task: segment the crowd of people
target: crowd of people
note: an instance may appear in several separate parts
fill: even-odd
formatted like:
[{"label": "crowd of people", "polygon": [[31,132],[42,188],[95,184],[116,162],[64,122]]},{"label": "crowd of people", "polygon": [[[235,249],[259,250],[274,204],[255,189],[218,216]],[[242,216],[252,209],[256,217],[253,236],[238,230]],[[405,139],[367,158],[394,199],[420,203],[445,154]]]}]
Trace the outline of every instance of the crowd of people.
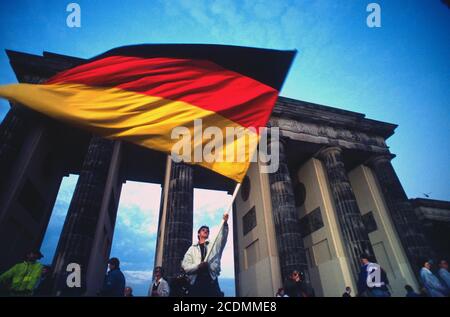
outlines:
[{"label": "crowd of people", "polygon": [[[209,260],[205,261],[207,255],[209,230],[208,226],[202,226],[198,231],[198,242],[190,247],[183,259],[179,274],[170,280],[165,280],[163,267],[158,266],[153,269],[153,279],[150,284],[147,296],[154,297],[184,297],[188,296],[199,297],[217,297],[224,296],[220,289],[217,278],[220,271],[220,257],[226,242],[227,228],[225,220],[225,225],[219,234],[216,245],[211,246]],[[32,251],[27,253],[24,261],[15,265],[0,275],[0,296],[52,296],[55,284],[50,266],[41,264],[38,260],[43,257],[40,251]],[[406,297],[450,297],[450,276],[447,260],[440,260],[435,271],[433,260],[422,260],[419,274],[421,285],[419,292],[415,291],[411,285],[405,285]],[[383,268],[369,255],[360,255],[361,269],[358,277],[356,297],[391,297],[391,291],[387,275]],[[120,262],[118,258],[111,258],[108,262],[108,270],[98,295],[109,297],[134,297],[132,287],[126,285],[126,278],[120,268]],[[276,292],[275,297],[314,297],[315,293],[304,273],[298,270],[293,270],[280,289]],[[351,287],[347,286],[341,297],[352,297]]]},{"label": "crowd of people", "polygon": [[[221,297],[225,294],[220,290],[218,279],[221,269],[221,257],[228,237],[228,214],[224,214],[223,223],[215,241],[210,245],[208,240],[209,236],[209,226],[201,226],[198,230],[198,242],[192,245],[185,254],[181,264],[180,273],[168,282],[164,277],[164,269],[160,266],[155,267],[153,271],[153,278],[148,291],[148,297],[163,297],[172,296],[181,297],[185,296],[202,297]],[[31,251],[26,254],[25,260],[19,263],[0,275],[0,295],[7,296],[53,296],[56,287],[55,280],[50,266],[42,265],[38,260],[43,257],[40,251]],[[126,278],[120,268],[120,259],[113,257],[107,261],[108,269],[101,288],[97,294],[98,296],[113,297],[134,297],[132,288],[126,285]]]},{"label": "crowd of people", "polygon": [[[422,286],[418,294],[411,285],[405,285],[405,297],[450,297],[450,275],[447,261],[443,259],[439,263],[439,267],[437,271],[433,272],[433,260],[423,260],[420,264],[421,268],[419,273],[421,286]],[[391,297],[391,289],[387,275],[384,269],[376,263],[375,259],[371,256],[363,253],[360,257],[361,265],[357,283],[357,297]],[[314,297],[314,290],[309,283],[302,272],[294,270],[288,277],[282,288],[279,288],[275,295],[277,297]],[[342,297],[352,297],[352,290],[350,286],[346,286]]]}]

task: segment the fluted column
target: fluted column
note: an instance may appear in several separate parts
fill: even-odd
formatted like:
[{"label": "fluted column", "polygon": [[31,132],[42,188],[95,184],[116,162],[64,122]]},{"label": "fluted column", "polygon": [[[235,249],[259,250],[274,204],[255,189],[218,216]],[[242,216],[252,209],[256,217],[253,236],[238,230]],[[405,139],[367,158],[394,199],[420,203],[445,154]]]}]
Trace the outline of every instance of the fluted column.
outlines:
[{"label": "fluted column", "polygon": [[430,258],[434,257],[434,252],[430,247],[421,225],[391,163],[391,159],[395,156],[391,154],[377,156],[368,161],[368,165],[370,166],[376,177],[380,186],[386,204],[397,232],[404,248],[411,265],[417,275],[419,269],[418,261],[425,257]]},{"label": "fluted column", "polygon": [[193,222],[193,167],[184,163],[178,163],[172,162],[171,173],[170,177],[168,199],[165,234],[163,252],[162,265],[165,271],[165,275],[169,278],[175,277],[181,267],[181,262],[186,251],[192,244]]},{"label": "fluted column", "polygon": [[[292,182],[288,167],[286,155],[286,140],[280,137],[279,148],[279,167],[277,171],[269,174],[269,178],[272,206],[272,210],[276,235],[278,252],[282,279],[286,279],[293,270],[300,270],[307,273],[307,263],[303,240],[300,229],[300,219],[299,214],[295,206],[295,202]],[[271,145],[271,151],[277,150],[275,146]]]},{"label": "fluted column", "polygon": [[[109,170],[113,149],[114,141],[101,138],[102,137],[93,137],[90,143],[69,208],[55,256],[54,265],[58,280],[57,289],[62,292],[61,295],[83,295],[86,290],[86,277],[92,248],[97,230],[97,224],[99,220],[102,202]],[[66,268],[69,263],[76,263],[80,265],[81,269],[81,288],[66,289],[65,284],[65,273]]]},{"label": "fluted column", "polygon": [[327,147],[319,152],[318,157],[324,164],[330,187],[340,227],[348,255],[352,261],[354,273],[356,277],[360,268],[359,257],[363,253],[374,255],[367,231],[364,225],[361,214],[346,171],[342,154],[342,149],[338,147]]},{"label": "fluted column", "polygon": [[[20,152],[24,145],[26,139],[32,129],[36,127],[36,113],[33,111],[21,105],[10,102],[11,107],[0,125],[0,195],[6,192],[11,183],[10,174],[15,164],[17,163]],[[40,76],[26,75],[18,79],[22,83],[28,83],[35,84],[43,82],[46,79]],[[0,210],[1,215],[2,210]]]},{"label": "fluted column", "polygon": [[0,125],[0,176],[0,189],[2,194],[6,189],[10,181],[8,176],[13,169],[13,167],[16,162],[21,148],[29,131],[29,125],[24,113],[24,109],[17,107],[12,107],[3,120]]}]

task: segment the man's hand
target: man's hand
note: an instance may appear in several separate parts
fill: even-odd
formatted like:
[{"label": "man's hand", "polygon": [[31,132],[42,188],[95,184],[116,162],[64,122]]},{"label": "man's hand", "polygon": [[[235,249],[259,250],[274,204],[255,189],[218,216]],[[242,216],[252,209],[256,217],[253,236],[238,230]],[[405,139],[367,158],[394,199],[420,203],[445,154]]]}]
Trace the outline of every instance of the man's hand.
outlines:
[{"label": "man's hand", "polygon": [[228,213],[224,213],[223,218],[224,222],[227,223],[229,216],[229,214]]}]

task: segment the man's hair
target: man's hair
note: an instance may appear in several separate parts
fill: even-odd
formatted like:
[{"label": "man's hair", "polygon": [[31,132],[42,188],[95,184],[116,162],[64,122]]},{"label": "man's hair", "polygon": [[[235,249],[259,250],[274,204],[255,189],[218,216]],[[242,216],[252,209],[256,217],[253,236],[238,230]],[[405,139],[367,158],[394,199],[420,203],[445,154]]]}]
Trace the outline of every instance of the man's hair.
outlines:
[{"label": "man's hair", "polygon": [[411,285],[405,285],[404,287],[406,291],[414,291],[414,290]]},{"label": "man's hair", "polygon": [[209,227],[205,225],[202,225],[198,230],[197,234],[198,232],[197,237],[199,238],[200,231],[203,229],[208,229],[209,232]]},{"label": "man's hair", "polygon": [[372,256],[366,253],[362,253],[359,257],[361,259],[366,259],[370,262],[374,262],[372,261],[374,260]]},{"label": "man's hair", "polygon": [[419,264],[420,267],[424,267],[427,262],[431,265],[435,264],[433,263],[435,262],[431,259],[426,257],[424,257],[420,259],[418,264]]},{"label": "man's hair", "polygon": [[112,264],[113,265],[117,268],[119,268],[120,264],[120,263],[119,259],[114,257],[115,258],[111,258],[108,262],[108,264]]},{"label": "man's hair", "polygon": [[164,275],[164,271],[162,267],[161,266],[157,266],[154,268],[154,272],[159,271],[160,271],[162,277]]},{"label": "man's hair", "polygon": [[209,227],[205,225],[202,225],[198,230],[198,234],[199,234],[201,230],[205,228],[209,230]]}]

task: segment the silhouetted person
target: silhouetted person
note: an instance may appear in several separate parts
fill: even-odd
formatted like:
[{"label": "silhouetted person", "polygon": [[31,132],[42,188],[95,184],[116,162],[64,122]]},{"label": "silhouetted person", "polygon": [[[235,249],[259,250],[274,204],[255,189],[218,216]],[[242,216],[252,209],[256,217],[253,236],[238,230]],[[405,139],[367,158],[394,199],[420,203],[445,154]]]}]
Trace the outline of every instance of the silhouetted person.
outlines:
[{"label": "silhouetted person", "polygon": [[308,297],[308,292],[306,287],[302,280],[302,277],[300,272],[296,270],[294,270],[290,275],[286,281],[284,287],[285,294],[289,297]]},{"label": "silhouetted person", "polygon": [[127,286],[128,287],[125,287],[124,293],[124,297],[134,297],[133,293],[133,289],[131,287]]},{"label": "silhouetted person", "polygon": [[41,276],[43,265],[37,261],[39,259],[43,257],[42,253],[37,250],[35,251],[31,251],[27,253],[24,261],[15,265],[5,272],[0,275],[0,285],[4,290],[6,296],[31,296],[35,287]]},{"label": "silhouetted person", "polygon": [[275,293],[275,297],[289,297],[285,292],[283,288],[279,288],[276,294]]},{"label": "silhouetted person", "polygon": [[125,289],[125,277],[120,269],[120,263],[119,259],[115,258],[111,258],[108,262],[108,266],[109,270],[106,275],[104,281],[103,286],[100,292],[100,296],[111,297],[123,297]]},{"label": "silhouetted person", "polygon": [[345,289],[345,291],[342,295],[342,297],[352,297],[351,294],[351,289],[348,285]]}]

